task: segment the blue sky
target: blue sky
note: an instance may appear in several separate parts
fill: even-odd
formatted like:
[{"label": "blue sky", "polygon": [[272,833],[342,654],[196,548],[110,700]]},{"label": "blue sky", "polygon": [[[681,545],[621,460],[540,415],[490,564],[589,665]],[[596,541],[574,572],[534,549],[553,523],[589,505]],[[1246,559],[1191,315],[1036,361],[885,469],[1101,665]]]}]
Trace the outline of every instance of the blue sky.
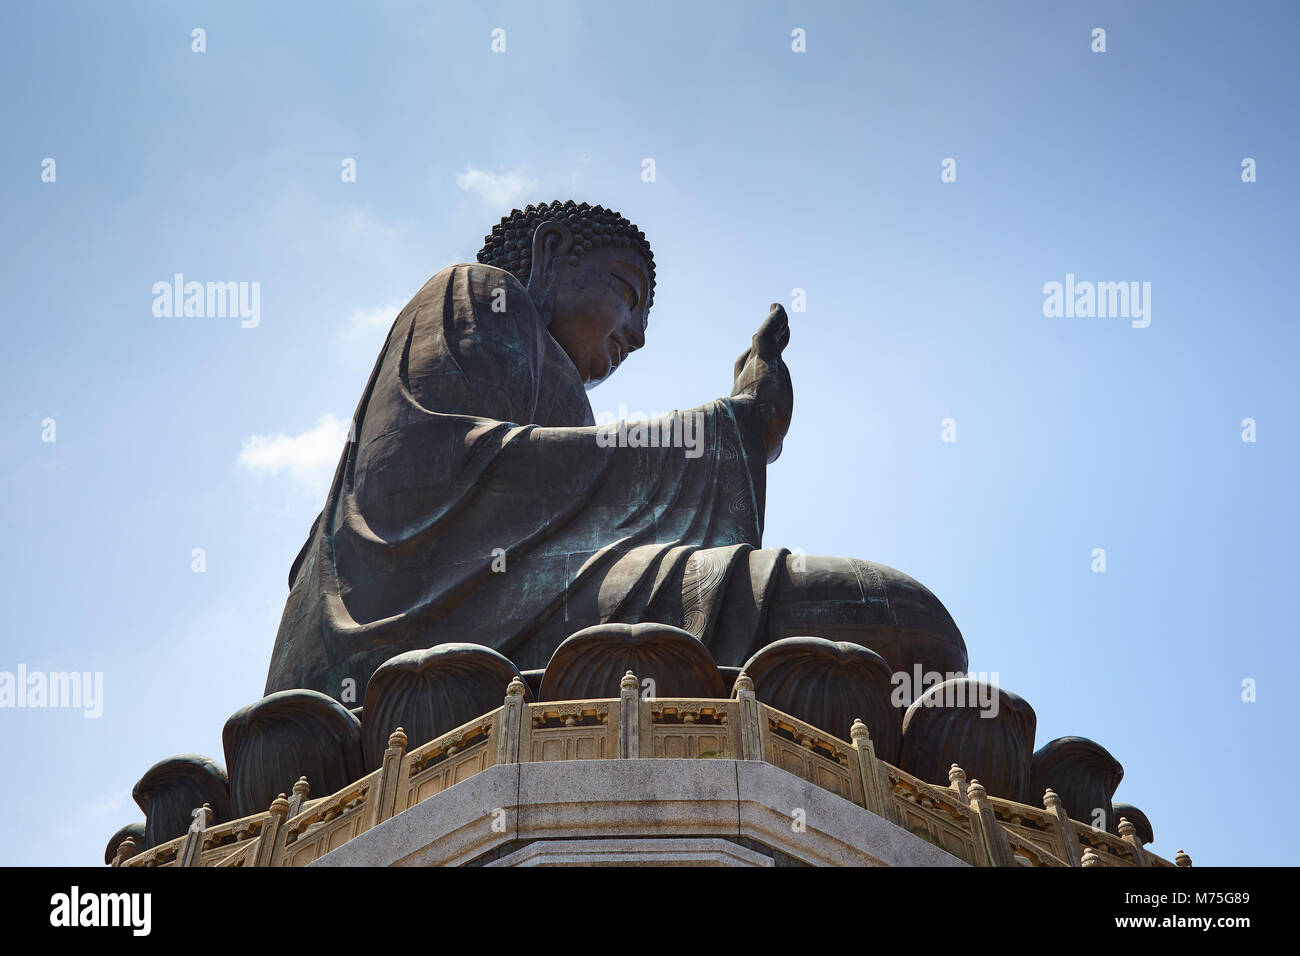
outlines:
[{"label": "blue sky", "polygon": [[[566,197],[615,207],[641,226],[654,246],[659,278],[645,350],[590,396],[595,411],[685,409],[729,392],[732,364],[774,302],[806,289],[806,312],[790,312],[795,418],[780,461],[770,469],[765,544],[876,560],[912,574],[939,595],[964,632],[973,670],[993,671],[1038,712],[1038,744],[1069,734],[1101,741],[1127,768],[1117,797],[1145,809],[1162,856],[1184,847],[1198,864],[1293,864],[1294,833],[1274,825],[1278,797],[1300,786],[1291,751],[1298,705],[1287,682],[1296,668],[1296,258],[1296,9],[1293,4],[1111,3],[533,4],[7,4],[0,13],[4,147],[0,154],[0,303],[6,316],[0,403],[0,574],[4,596],[0,670],[102,671],[103,717],[58,710],[0,710],[0,766],[8,780],[0,820],[0,863],[98,863],[109,834],[139,816],[128,791],[154,760],[185,751],[221,758],[224,720],[261,693],[292,561],[321,505],[349,419],[395,312],[438,269],[473,258],[486,231],[514,205]],[[195,280],[259,282],[261,321],[155,317],[151,287],[178,272]],[[1151,282],[1151,320],[1045,317],[1043,285],[1078,280]],[[956,159],[957,182],[940,182],[941,161]],[[1242,182],[1242,158],[1257,161],[1257,182]],[[1093,28],[1106,29],[1106,53],[1091,52]],[[206,30],[206,53],[191,52],[193,28]],[[791,51],[792,29],[806,30],[807,52]],[[506,29],[506,52],[489,49],[495,27]],[[1106,573],[1092,572],[1094,547],[1106,549]],[[356,160],[356,183],[341,181],[343,159]],[[1242,419],[1256,420],[1256,442],[1242,442]],[[955,420],[957,441],[940,441],[943,419]]]}]

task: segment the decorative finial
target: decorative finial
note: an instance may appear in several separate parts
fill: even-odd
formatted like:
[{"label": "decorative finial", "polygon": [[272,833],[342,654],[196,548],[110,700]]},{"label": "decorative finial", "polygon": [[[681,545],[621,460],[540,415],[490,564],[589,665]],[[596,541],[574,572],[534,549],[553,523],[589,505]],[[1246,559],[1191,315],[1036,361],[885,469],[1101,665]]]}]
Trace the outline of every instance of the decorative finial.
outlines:
[{"label": "decorative finial", "polygon": [[1090,847],[1085,849],[1082,855],[1081,864],[1084,867],[1096,867],[1104,865],[1102,859],[1095,849]]},{"label": "decorative finial", "polygon": [[1049,810],[1055,810],[1062,805],[1062,801],[1058,794],[1049,787],[1044,793],[1043,802],[1044,807]]},{"label": "decorative finial", "polygon": [[117,847],[114,858],[112,862],[112,866],[119,866],[138,852],[134,835],[128,835]]},{"label": "decorative finial", "polygon": [[740,692],[753,694],[754,690],[754,685],[752,679],[742,670],[737,677],[733,685],[733,694]]},{"label": "decorative finial", "polygon": [[1136,827],[1125,817],[1121,817],[1118,826],[1118,831],[1121,837],[1132,837],[1136,836]]},{"label": "decorative finial", "polygon": [[272,815],[282,817],[287,816],[290,810],[290,806],[285,794],[282,792],[270,804],[269,811]]},{"label": "decorative finial", "polygon": [[620,687],[621,691],[639,691],[640,687],[640,682],[631,670],[628,670],[621,680]]},{"label": "decorative finial", "polygon": [[1192,861],[1189,855],[1185,853],[1182,849],[1178,849],[1175,856],[1175,862],[1178,867],[1192,867]]},{"label": "decorative finial", "polygon": [[869,729],[865,722],[859,718],[855,718],[851,728],[851,739],[870,739],[870,734]]},{"label": "decorative finial", "polygon": [[403,728],[399,726],[390,735],[388,739],[388,747],[391,749],[405,749],[407,745],[408,739]]},{"label": "decorative finial", "polygon": [[985,787],[976,779],[971,779],[969,783],[967,792],[969,797],[972,801],[984,799],[987,795]]},{"label": "decorative finial", "polygon": [[958,787],[960,781],[966,781],[966,772],[956,763],[952,763],[948,775],[951,787]]},{"label": "decorative finial", "polygon": [[310,794],[310,785],[306,776],[302,776],[294,784],[291,791],[296,795],[304,799]]},{"label": "decorative finial", "polygon": [[516,676],[511,679],[508,685],[506,693],[506,697],[522,697],[526,692],[526,685],[520,677]]}]

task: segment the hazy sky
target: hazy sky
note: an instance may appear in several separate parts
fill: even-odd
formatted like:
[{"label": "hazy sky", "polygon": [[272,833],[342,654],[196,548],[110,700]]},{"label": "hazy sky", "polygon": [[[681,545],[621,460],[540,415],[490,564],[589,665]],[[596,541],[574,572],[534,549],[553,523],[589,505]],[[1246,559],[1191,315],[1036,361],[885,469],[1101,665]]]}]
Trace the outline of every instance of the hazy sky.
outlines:
[{"label": "hazy sky", "polygon": [[[1294,864],[1298,841],[1279,816],[1300,784],[1294,758],[1297,498],[1296,304],[1297,8],[1294,4],[1103,3],[583,4],[6,4],[0,12],[3,376],[0,382],[1,670],[103,672],[102,717],[69,710],[0,709],[0,863],[98,863],[110,833],[140,816],[129,789],[155,760],[185,751],[223,759],[220,732],[228,715],[261,695],[291,563],[322,503],[343,435],[392,318],[433,272],[473,257],[493,224],[513,206],[565,197],[616,207],[647,232],[659,272],[646,349],[591,395],[594,411],[686,409],[729,392],[733,362],[775,300],[790,307],[795,422],[769,478],[765,544],[880,561],[920,579],[945,603],[965,635],[972,669],[991,672],[1037,710],[1037,744],[1074,734],[1100,741],[1127,769],[1117,797],[1146,811],[1163,857],[1183,847],[1198,864]],[[258,320],[155,316],[153,287],[179,273],[188,280],[259,283]],[[1045,316],[1045,284],[1089,281],[1150,283],[1146,318]],[[506,52],[492,52],[492,29],[505,29]],[[793,29],[806,30],[806,53],[791,50]]]}]

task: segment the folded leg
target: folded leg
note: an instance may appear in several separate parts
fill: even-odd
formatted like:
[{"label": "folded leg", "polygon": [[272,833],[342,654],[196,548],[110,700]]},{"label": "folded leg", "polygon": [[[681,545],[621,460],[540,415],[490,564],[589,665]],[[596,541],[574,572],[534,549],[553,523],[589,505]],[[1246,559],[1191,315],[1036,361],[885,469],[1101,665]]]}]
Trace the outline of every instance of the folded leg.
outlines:
[{"label": "folded leg", "polygon": [[719,663],[740,664],[766,644],[786,637],[811,636],[859,644],[879,653],[894,670],[910,673],[918,663],[924,672],[956,673],[965,671],[969,660],[961,633],[944,606],[928,589],[906,574],[886,566],[856,559],[781,553],[773,565],[773,549],[750,552],[751,575],[736,574],[728,581],[724,615],[731,612],[754,620],[748,629],[750,643],[741,658],[739,642],[731,640]]}]

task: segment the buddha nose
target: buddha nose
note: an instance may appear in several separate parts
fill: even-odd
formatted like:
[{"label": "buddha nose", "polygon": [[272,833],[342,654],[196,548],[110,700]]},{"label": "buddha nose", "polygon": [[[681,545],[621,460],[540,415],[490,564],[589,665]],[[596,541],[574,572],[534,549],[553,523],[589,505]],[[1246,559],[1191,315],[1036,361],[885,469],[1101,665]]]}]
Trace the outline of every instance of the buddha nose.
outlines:
[{"label": "buddha nose", "polygon": [[627,340],[629,345],[632,350],[636,350],[642,348],[645,343],[644,335],[642,331],[633,327],[627,330]]}]

